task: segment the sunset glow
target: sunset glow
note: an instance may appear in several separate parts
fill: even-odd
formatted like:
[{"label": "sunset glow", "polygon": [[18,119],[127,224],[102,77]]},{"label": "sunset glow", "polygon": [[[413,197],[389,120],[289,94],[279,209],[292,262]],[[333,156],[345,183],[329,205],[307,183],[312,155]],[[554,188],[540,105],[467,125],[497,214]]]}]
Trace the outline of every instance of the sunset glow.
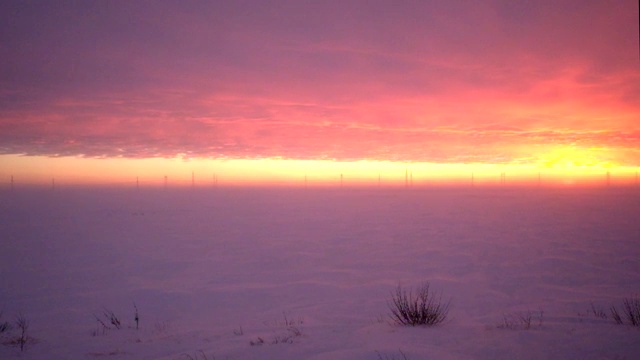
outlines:
[{"label": "sunset glow", "polygon": [[635,184],[640,164],[640,64],[638,53],[638,2],[625,0],[613,3],[597,1],[529,2],[498,1],[478,2],[366,2],[230,1],[197,3],[183,2],[3,2],[0,6],[2,46],[0,50],[0,187],[18,184],[95,184],[138,186],[290,185],[295,186],[406,186],[410,176],[414,186],[439,184],[496,185],[504,172],[508,184]]}]

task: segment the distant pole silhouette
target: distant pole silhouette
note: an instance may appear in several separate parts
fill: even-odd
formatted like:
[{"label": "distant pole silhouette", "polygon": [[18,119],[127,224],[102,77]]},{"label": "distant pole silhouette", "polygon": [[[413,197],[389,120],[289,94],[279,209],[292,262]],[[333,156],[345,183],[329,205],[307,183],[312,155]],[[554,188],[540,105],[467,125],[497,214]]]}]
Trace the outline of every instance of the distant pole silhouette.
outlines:
[{"label": "distant pole silhouette", "polygon": [[542,186],[541,185],[541,174],[539,171],[538,176],[538,187]]},{"label": "distant pole silhouette", "polygon": [[10,186],[10,187],[13,192],[14,188],[14,179],[13,175],[11,175]]},{"label": "distant pole silhouette", "polygon": [[609,187],[611,183],[611,176],[609,171],[607,171],[606,176],[606,186]]},{"label": "distant pole silhouette", "polygon": [[307,176],[305,173],[304,180],[304,185],[305,189],[307,188],[308,184]]},{"label": "distant pole silhouette", "polygon": [[382,186],[381,185],[381,176],[379,172],[378,177],[378,187]]},{"label": "distant pole silhouette", "polygon": [[413,179],[412,170],[410,173],[410,187],[413,187]]},{"label": "distant pole silhouette", "polygon": [[217,187],[217,175],[214,173],[212,177],[212,182],[214,187]]},{"label": "distant pole silhouette", "polygon": [[168,183],[168,178],[166,174],[164,177],[164,187],[166,190]]},{"label": "distant pole silhouette", "polygon": [[192,172],[192,189],[196,188],[195,187],[195,175],[193,171]]},{"label": "distant pole silhouette", "polygon": [[408,188],[409,184],[408,179],[408,169],[405,169],[405,188]]},{"label": "distant pole silhouette", "polygon": [[51,189],[52,191],[55,190],[55,180],[52,176]]},{"label": "distant pole silhouette", "polygon": [[636,188],[639,184],[638,173],[636,170],[635,177],[635,182]]},{"label": "distant pole silhouette", "polygon": [[342,189],[343,185],[343,174],[340,174],[340,186]]},{"label": "distant pole silhouette", "polygon": [[139,190],[139,177],[136,177],[136,190]]}]

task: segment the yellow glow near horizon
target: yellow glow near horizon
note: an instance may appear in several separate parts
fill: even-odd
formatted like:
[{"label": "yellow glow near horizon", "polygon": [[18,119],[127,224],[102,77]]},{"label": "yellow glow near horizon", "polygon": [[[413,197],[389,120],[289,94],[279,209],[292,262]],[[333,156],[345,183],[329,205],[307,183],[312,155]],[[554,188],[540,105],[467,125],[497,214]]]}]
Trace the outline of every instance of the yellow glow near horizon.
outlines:
[{"label": "yellow glow near horizon", "polygon": [[213,159],[176,159],[152,158],[148,159],[57,157],[6,155],[0,156],[0,186],[6,186],[13,176],[15,184],[46,185],[55,179],[56,184],[72,184],[132,186],[138,183],[142,186],[162,186],[166,175],[168,186],[185,186],[193,184],[197,186],[232,185],[336,186],[342,183],[348,186],[374,185],[403,186],[409,181],[415,185],[450,184],[500,184],[501,174],[505,174],[510,184],[531,184],[543,182],[547,184],[570,184],[590,182],[602,183],[606,173],[611,172],[620,178],[624,176],[626,184],[636,181],[638,168],[615,166],[607,162],[593,162],[593,154],[571,148],[553,150],[538,163],[529,165],[409,163],[385,161],[362,161],[340,162],[328,160],[240,159],[227,160]]},{"label": "yellow glow near horizon", "polygon": [[606,153],[606,149],[586,148],[578,148],[574,146],[562,147],[556,148],[546,154],[541,155],[541,163],[548,168],[555,168],[564,169],[568,171],[588,168],[595,169],[609,169],[617,166],[610,161],[604,160],[602,158],[602,153]]}]

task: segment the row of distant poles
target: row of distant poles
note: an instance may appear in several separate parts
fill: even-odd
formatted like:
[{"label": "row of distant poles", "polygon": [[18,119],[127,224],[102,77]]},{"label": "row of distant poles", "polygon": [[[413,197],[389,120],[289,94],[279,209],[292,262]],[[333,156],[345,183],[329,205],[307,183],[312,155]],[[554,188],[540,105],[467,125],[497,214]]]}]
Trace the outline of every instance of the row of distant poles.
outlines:
[{"label": "row of distant poles", "polygon": [[[413,172],[407,169],[404,176],[404,187],[409,188],[414,186]],[[503,186],[507,186],[507,176],[506,172],[501,172],[499,178],[499,185]],[[605,177],[605,185],[608,187],[612,185],[612,175],[610,172],[606,172]],[[211,179],[211,184],[213,187],[217,187],[219,183],[218,175],[214,173]],[[471,173],[470,183],[472,187],[478,184],[478,180],[475,173]],[[345,177],[343,173],[339,173],[339,186],[344,188],[345,182]],[[196,181],[195,172],[192,172],[191,177],[191,187],[196,188]],[[163,187],[166,188],[169,186],[169,179],[166,174],[163,178]],[[13,190],[16,182],[12,174],[10,177],[10,189]],[[638,172],[636,172],[634,179],[635,179],[634,183],[636,186],[640,186],[640,181]],[[538,172],[537,179],[537,185],[542,186],[542,174]],[[308,187],[309,183],[309,177],[304,174],[304,188]],[[382,186],[382,175],[378,173],[377,182],[378,187]],[[136,177],[135,185],[136,189],[140,189],[140,181],[139,177]],[[51,188],[53,191],[56,187],[55,178],[51,178]]]},{"label": "row of distant poles", "polygon": [[[405,170],[404,185],[407,188],[414,186],[413,175],[413,171]],[[507,186],[507,177],[506,172],[501,172],[499,178],[499,184],[503,186]],[[612,177],[610,172],[605,173],[605,183],[607,187],[611,186],[611,179]],[[476,185],[476,178],[475,173],[471,173],[471,185],[472,187]],[[537,176],[537,185],[540,186],[542,185],[542,174],[539,172]],[[635,172],[635,185],[639,187],[640,183],[638,172]],[[340,187],[344,187],[344,174],[340,173]],[[382,178],[381,174],[378,174],[377,182],[378,186],[382,186]],[[304,184],[306,188],[308,185],[308,178],[306,174],[304,177]]]},{"label": "row of distant poles", "polygon": [[[218,185],[218,178],[217,174],[214,173],[212,176],[212,185],[215,187],[219,186]],[[192,188],[195,188],[196,184],[195,177],[195,172],[192,172],[191,180],[191,184]],[[166,174],[163,178],[163,184],[164,188],[168,188],[168,177]],[[136,188],[139,189],[139,177],[136,177]]]}]

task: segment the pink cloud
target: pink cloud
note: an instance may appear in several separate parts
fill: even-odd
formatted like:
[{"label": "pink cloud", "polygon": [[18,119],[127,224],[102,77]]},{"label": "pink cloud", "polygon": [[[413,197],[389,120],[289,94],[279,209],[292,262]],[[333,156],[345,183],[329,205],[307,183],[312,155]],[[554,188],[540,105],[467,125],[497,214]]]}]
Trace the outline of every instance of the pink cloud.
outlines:
[{"label": "pink cloud", "polygon": [[620,149],[622,163],[640,164],[633,145],[638,133],[640,71],[637,65],[637,4],[631,2],[611,4],[592,1],[567,1],[556,3],[495,1],[486,3],[418,2],[401,4],[360,2],[252,2],[230,2],[202,4],[128,3],[110,7],[104,4],[26,4],[8,1],[1,6],[3,46],[0,50],[0,154],[142,157],[175,156],[234,158],[266,157],[419,161],[517,161],[528,155],[522,150],[543,144],[579,144]]}]

